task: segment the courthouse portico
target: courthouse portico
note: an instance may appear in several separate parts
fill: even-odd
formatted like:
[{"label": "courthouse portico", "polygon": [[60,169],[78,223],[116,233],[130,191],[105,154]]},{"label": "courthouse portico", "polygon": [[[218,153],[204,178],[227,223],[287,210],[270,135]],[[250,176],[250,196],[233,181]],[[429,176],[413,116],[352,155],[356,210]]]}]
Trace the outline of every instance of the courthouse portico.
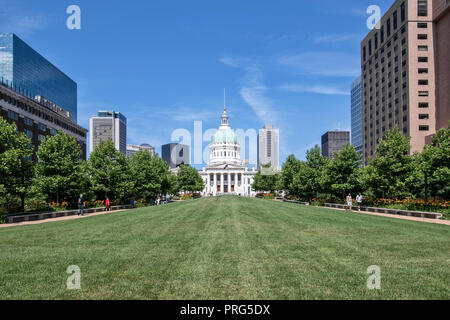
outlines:
[{"label": "courthouse portico", "polygon": [[205,185],[203,192],[204,195],[212,195],[233,194],[245,196],[254,196],[255,192],[251,188],[256,173],[255,169],[251,170],[244,164],[240,157],[240,146],[237,141],[237,137],[229,124],[229,117],[225,107],[221,119],[221,124],[216,134],[213,136],[210,147],[210,163],[200,173]]}]

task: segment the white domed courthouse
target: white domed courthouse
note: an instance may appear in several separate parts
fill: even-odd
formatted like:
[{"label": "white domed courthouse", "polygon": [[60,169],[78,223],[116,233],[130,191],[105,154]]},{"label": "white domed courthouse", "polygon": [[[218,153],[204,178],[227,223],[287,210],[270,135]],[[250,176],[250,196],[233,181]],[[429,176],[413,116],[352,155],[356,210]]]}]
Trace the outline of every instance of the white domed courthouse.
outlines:
[{"label": "white domed courthouse", "polygon": [[221,124],[217,132],[212,138],[210,146],[210,160],[209,165],[204,168],[200,173],[205,185],[203,192],[204,195],[218,195],[231,194],[245,196],[254,196],[255,194],[251,187],[256,173],[256,169],[249,170],[247,165],[241,160],[240,151],[240,147],[236,136],[229,123],[229,117],[225,107],[221,119]]}]

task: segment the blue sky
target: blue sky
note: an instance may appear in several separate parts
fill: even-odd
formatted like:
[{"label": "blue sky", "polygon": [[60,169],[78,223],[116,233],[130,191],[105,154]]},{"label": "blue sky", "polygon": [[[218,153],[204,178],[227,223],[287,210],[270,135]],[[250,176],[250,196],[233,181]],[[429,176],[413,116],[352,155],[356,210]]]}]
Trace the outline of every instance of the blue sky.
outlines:
[{"label": "blue sky", "polygon": [[[233,129],[260,129],[266,122],[280,128],[280,162],[292,153],[303,160],[306,150],[320,143],[320,136],[328,130],[339,129],[350,130],[350,86],[360,73],[360,41],[368,33],[366,8],[375,3],[385,12],[393,1],[327,0],[306,1],[260,0],[201,1],[133,0],[128,1],[76,0],[0,0],[0,31],[15,33],[78,83],[78,122],[88,129],[89,118],[101,109],[121,111],[128,119],[128,144],[151,143],[160,153],[160,145],[170,141],[171,134],[175,129],[182,128],[193,131],[193,120],[203,120],[203,129],[217,128],[223,105],[223,88],[227,88],[227,103]],[[66,8],[73,3],[81,7],[81,30],[68,30]]]}]

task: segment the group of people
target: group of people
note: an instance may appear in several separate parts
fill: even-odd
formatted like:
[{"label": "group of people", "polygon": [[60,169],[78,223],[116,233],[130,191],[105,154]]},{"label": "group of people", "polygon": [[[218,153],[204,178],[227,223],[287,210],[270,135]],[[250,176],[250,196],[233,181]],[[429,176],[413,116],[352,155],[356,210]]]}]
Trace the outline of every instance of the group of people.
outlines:
[{"label": "group of people", "polygon": [[[347,208],[348,206],[347,210],[351,211],[353,207],[353,203],[352,194],[351,196],[350,192],[346,198]],[[356,198],[356,201],[358,205],[358,211],[362,210],[361,209],[362,204],[363,200],[363,197],[361,193],[359,193]]]},{"label": "group of people", "polygon": [[[82,193],[78,199],[78,216],[84,216],[84,211],[86,203]],[[111,203],[109,197],[106,197],[105,204],[105,211],[111,211]]]},{"label": "group of people", "polygon": [[169,195],[163,196],[159,195],[161,196],[156,197],[155,201],[154,202],[155,205],[167,204],[169,201]]}]

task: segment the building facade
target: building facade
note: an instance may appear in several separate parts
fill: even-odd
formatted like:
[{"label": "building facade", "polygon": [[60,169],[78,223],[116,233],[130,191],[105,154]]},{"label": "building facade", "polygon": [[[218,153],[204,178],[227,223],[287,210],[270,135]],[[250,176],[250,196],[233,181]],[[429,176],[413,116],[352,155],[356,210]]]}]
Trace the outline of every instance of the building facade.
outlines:
[{"label": "building facade", "polygon": [[10,33],[0,33],[0,79],[9,86],[14,88],[23,95],[33,99],[38,96],[59,106],[70,113],[71,122],[77,123],[77,84],[70,78],[47,60],[14,34]]},{"label": "building facade", "polygon": [[274,128],[272,125],[265,125],[264,128],[259,130],[258,139],[257,149],[258,157],[258,168],[260,168],[264,165],[271,164],[272,167],[278,170],[279,168],[279,130]]},{"label": "building facade", "polygon": [[189,147],[190,146],[176,143],[168,143],[170,144],[163,145],[161,150],[162,154],[162,158],[168,165],[170,169],[174,169],[182,165],[190,165],[190,152]]},{"label": "building facade", "polygon": [[32,99],[13,88],[9,87],[5,84],[0,84],[0,115],[10,123],[15,123],[19,131],[25,133],[31,140],[34,150],[32,157],[33,162],[37,162],[37,158],[36,153],[40,144],[46,137],[56,135],[59,130],[71,136],[75,137],[81,148],[81,158],[86,160],[86,140],[87,130],[73,122],[66,112],[60,108],[54,108],[54,104],[45,103],[41,100]]},{"label": "building facade", "polygon": [[111,111],[99,111],[97,116],[90,118],[90,133],[89,137],[90,145],[89,149],[91,154],[102,141],[112,140],[116,149],[125,155],[127,154],[127,120],[125,116],[119,112]]},{"label": "building facade", "polygon": [[254,181],[254,177],[256,173],[255,169],[250,171],[241,159],[240,152],[240,145],[237,141],[237,137],[229,124],[229,116],[225,107],[221,119],[221,124],[217,132],[212,138],[210,146],[210,160],[208,165],[199,172],[204,182],[205,187],[203,191],[204,196],[210,195],[213,196],[227,194],[232,194],[244,196],[255,196],[255,192],[250,188]]},{"label": "building facade", "polygon": [[344,146],[350,143],[350,132],[346,131],[329,131],[321,137],[322,149],[322,156],[330,158],[333,158],[335,153],[339,152]]},{"label": "building facade", "polygon": [[155,156],[155,148],[152,146],[148,144],[142,144],[139,146],[128,144],[127,143],[126,155],[129,157],[131,157],[141,150],[145,150],[149,152],[152,156]]},{"label": "building facade", "polygon": [[440,126],[444,127],[448,126],[449,113],[448,86],[449,69],[448,40],[449,35],[448,20],[448,0],[397,0],[380,20],[380,29],[374,28],[361,43],[362,90],[363,110],[363,154],[364,164],[368,164],[370,158],[374,156],[380,139],[390,130],[397,126],[404,135],[411,138],[411,153],[422,150],[427,141],[427,137],[432,136]]},{"label": "building facade", "polygon": [[360,77],[354,81],[351,86],[351,143],[362,158],[362,111],[361,88],[361,77]]}]

